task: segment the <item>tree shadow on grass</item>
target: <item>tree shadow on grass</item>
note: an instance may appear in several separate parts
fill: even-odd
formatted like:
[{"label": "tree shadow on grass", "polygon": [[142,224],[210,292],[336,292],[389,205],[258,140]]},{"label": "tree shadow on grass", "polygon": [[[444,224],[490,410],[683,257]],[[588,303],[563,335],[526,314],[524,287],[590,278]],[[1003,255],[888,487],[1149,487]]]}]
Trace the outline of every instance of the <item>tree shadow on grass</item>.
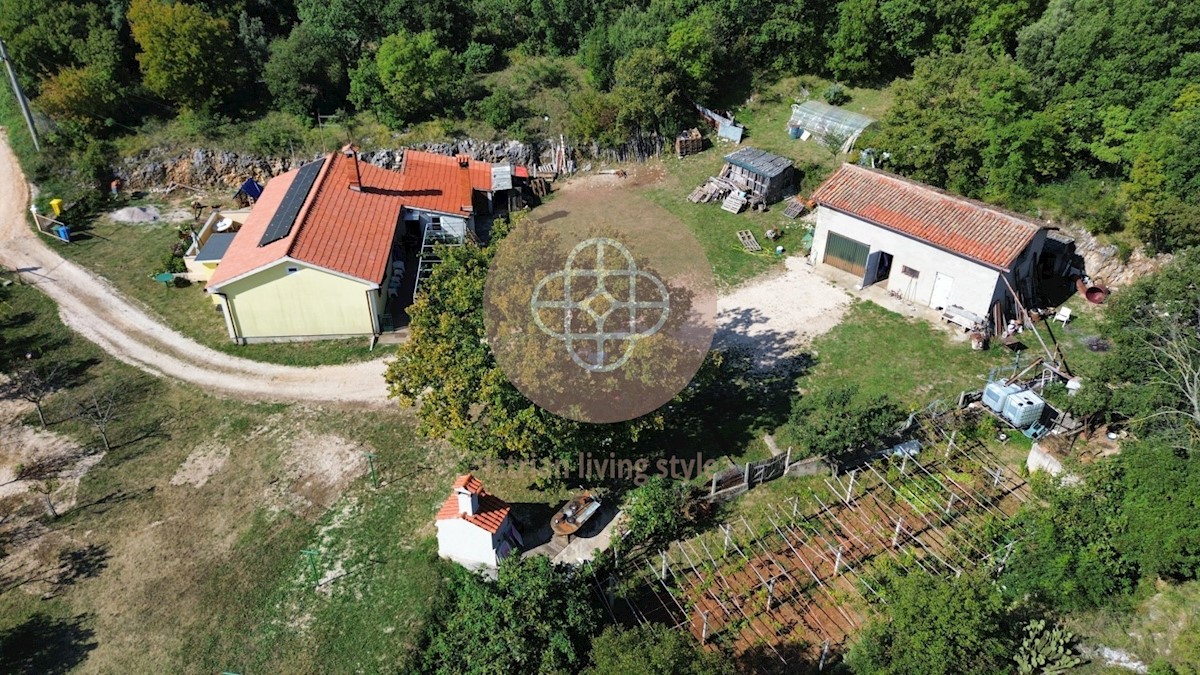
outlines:
[{"label": "tree shadow on grass", "polygon": [[840,662],[840,657],[836,652],[837,648],[831,649],[823,665],[819,660],[819,644],[816,655],[813,648],[801,642],[786,642],[771,646],[759,645],[751,648],[738,655],[734,659],[738,672],[759,675],[795,675],[823,673],[829,675],[845,674],[849,672]]},{"label": "tree shadow on grass", "polygon": [[740,456],[750,444],[784,423],[788,418],[797,379],[805,375],[815,363],[809,353],[780,353],[772,355],[770,369],[759,368],[764,353],[735,346],[724,352],[724,361],[718,367],[718,372],[686,401],[674,417],[669,427],[647,439],[647,445],[662,448],[664,457],[691,458],[698,453],[706,460]]},{"label": "tree shadow on grass", "polygon": [[0,671],[12,673],[37,673],[41,675],[50,675],[69,672],[84,661],[90,651],[96,647],[93,630],[87,625],[90,621],[90,615],[81,615],[68,619],[52,618],[44,614],[37,614],[23,623],[0,634]]},{"label": "tree shadow on grass", "polygon": [[56,580],[58,584],[63,586],[75,584],[78,580],[96,577],[107,567],[110,554],[106,545],[90,544],[80,548],[62,551],[59,555],[60,571]]}]

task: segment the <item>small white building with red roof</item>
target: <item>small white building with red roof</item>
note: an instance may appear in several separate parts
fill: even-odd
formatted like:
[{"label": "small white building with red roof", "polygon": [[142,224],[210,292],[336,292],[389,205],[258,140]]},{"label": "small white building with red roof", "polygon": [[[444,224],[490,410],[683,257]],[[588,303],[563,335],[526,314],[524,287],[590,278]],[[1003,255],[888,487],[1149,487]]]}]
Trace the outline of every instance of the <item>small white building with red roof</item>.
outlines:
[{"label": "small white building with red roof", "polygon": [[481,481],[470,474],[459,476],[436,516],[436,524],[440,556],[471,568],[498,566],[500,560],[520,550],[523,542],[510,514],[511,507],[501,499],[484,491]]}]

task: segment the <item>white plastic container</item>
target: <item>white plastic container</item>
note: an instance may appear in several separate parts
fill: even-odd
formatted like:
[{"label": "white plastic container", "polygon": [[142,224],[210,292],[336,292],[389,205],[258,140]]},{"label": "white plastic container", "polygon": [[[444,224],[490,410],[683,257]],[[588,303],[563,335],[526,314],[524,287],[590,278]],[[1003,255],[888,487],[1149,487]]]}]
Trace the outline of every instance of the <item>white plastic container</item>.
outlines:
[{"label": "white plastic container", "polygon": [[1001,413],[1004,409],[1006,401],[1011,395],[1021,391],[1022,388],[1018,385],[1006,385],[1001,381],[995,381],[987,384],[983,392],[982,400],[984,404],[997,413]]},{"label": "white plastic container", "polygon": [[1040,420],[1045,406],[1044,400],[1029,390],[1008,395],[1004,405],[1003,416],[1015,426],[1022,429],[1027,428]]}]

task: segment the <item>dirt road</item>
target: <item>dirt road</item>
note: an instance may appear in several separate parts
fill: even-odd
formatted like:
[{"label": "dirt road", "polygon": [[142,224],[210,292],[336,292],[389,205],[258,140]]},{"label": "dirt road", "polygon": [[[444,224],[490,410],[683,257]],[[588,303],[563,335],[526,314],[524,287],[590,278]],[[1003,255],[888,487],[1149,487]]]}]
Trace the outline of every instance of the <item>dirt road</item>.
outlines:
[{"label": "dirt road", "polygon": [[27,226],[25,218],[29,194],[21,169],[4,136],[0,141],[0,264],[20,271],[26,281],[37,286],[59,305],[61,321],[114,357],[154,375],[169,377],[193,384],[207,392],[244,399],[289,402],[331,402],[387,406],[383,360],[315,368],[299,368],[257,362],[228,355],[198,344],[163,325],[129,302],[104,280],[63,259],[36,233]]},{"label": "dirt road", "polygon": [[[36,285],[59,305],[62,322],[116,358],[152,374],[183,380],[211,393],[245,399],[290,402],[328,402],[387,406],[383,359],[349,365],[302,368],[263,363],[228,355],[204,346],[166,327],[127,300],[103,279],[60,257],[46,240],[25,225],[29,189],[5,137],[0,132],[0,264],[20,271],[25,281]],[[813,274],[799,258],[788,260],[785,271],[741,285],[719,300],[715,345],[748,347],[755,352],[759,366],[767,368],[837,324],[849,303],[847,296]],[[635,172],[629,182],[612,176],[593,176],[578,183],[617,190],[661,178],[661,174],[646,168]]]}]

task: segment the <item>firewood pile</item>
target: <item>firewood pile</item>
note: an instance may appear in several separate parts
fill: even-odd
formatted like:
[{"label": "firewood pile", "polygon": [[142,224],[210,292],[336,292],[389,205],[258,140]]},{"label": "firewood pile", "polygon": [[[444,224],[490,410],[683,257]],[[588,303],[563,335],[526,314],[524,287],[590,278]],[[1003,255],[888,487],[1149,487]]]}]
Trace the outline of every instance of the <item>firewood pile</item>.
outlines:
[{"label": "firewood pile", "polygon": [[724,178],[712,176],[707,179],[706,182],[698,187],[689,195],[688,200],[693,203],[723,202],[729,194],[739,188],[730,181]]}]

